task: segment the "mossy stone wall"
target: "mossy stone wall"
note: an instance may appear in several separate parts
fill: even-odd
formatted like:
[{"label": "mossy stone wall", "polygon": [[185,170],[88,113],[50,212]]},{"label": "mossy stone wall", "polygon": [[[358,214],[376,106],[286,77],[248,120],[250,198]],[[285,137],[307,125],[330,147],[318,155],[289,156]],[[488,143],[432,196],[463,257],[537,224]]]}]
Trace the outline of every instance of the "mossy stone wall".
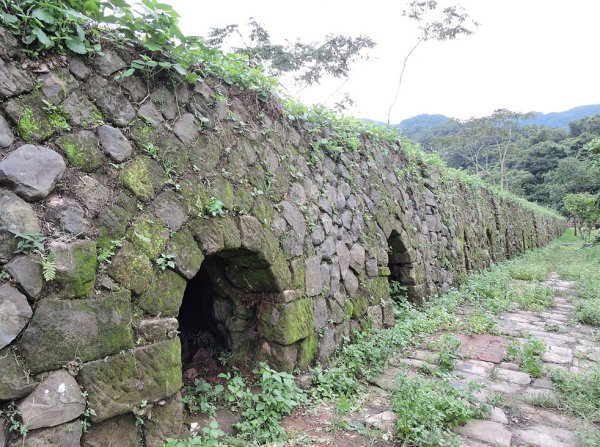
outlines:
[{"label": "mossy stone wall", "polygon": [[[31,318],[0,353],[0,401],[24,399],[52,371],[66,369],[75,377],[96,412],[82,445],[97,446],[116,433],[137,433],[131,413],[143,405],[155,406],[157,415],[181,404],[176,396],[181,384],[180,344],[173,327],[186,285],[209,258],[215,266],[212,282],[219,299],[215,301],[214,318],[228,328],[230,348],[288,371],[327,359],[344,338],[367,322],[378,328],[392,326],[394,317],[388,290],[388,275],[398,269],[414,300],[445,292],[467,274],[549,242],[563,231],[563,222],[535,212],[411,159],[399,143],[388,145],[362,137],[359,150],[336,154],[314,153],[310,143],[322,136],[307,132],[305,123],[288,120],[274,102],[265,103],[249,92],[242,92],[217,79],[203,79],[192,85],[174,78],[148,79],[136,75],[117,80],[115,76],[132,56],[111,50],[91,61],[53,56],[25,69],[18,61],[0,60],[0,198],[0,265],[13,276],[0,281],[17,287],[31,306]],[[47,237],[46,248],[57,256],[56,280],[44,283],[35,255],[18,254],[11,231],[39,231]],[[66,169],[46,170],[42,156],[16,160],[15,150],[30,143],[64,159]],[[21,185],[18,172],[37,172],[39,183]],[[161,269],[167,255],[172,256],[175,268]],[[394,251],[389,244],[391,235],[403,249]],[[2,302],[17,299],[7,293]],[[43,98],[56,106],[44,107]]]}]

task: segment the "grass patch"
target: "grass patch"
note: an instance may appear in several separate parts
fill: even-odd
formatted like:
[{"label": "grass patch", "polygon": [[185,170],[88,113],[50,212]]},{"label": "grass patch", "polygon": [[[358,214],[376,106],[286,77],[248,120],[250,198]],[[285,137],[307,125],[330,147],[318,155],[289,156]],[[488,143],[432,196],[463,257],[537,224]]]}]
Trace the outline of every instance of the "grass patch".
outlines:
[{"label": "grass patch", "polygon": [[552,289],[537,282],[529,283],[525,282],[511,283],[510,291],[512,299],[516,303],[522,308],[527,310],[540,311],[555,306],[555,298]]},{"label": "grass patch", "polygon": [[541,358],[545,350],[546,346],[543,341],[536,339],[530,339],[522,345],[514,339],[509,346],[507,351],[509,360],[512,360],[518,363],[523,371],[535,378],[543,377],[543,363]]}]

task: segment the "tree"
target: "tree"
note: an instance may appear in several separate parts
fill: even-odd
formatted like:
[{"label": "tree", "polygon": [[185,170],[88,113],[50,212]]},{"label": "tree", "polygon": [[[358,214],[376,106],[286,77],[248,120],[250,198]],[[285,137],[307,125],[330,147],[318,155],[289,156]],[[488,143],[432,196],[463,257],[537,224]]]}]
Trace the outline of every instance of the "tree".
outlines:
[{"label": "tree", "polygon": [[398,99],[407,63],[410,57],[422,43],[432,39],[438,41],[453,40],[462,35],[469,35],[473,33],[472,27],[478,26],[477,22],[471,19],[469,15],[459,6],[449,6],[439,10],[437,0],[431,0],[423,1],[413,0],[409,5],[408,9],[404,10],[402,15],[417,23],[419,35],[416,42],[406,55],[404,59],[395,94],[391,104],[388,110],[387,123],[390,124],[390,119],[392,110]]},{"label": "tree", "polygon": [[[579,223],[582,229],[581,233],[584,239],[588,240],[595,225],[600,219],[600,196],[593,196],[589,194],[568,194],[563,199],[566,210],[573,216],[575,223],[575,234],[577,231],[577,223]],[[584,237],[583,228],[585,228],[586,232]]]},{"label": "tree", "polygon": [[263,67],[270,76],[278,77],[291,73],[295,82],[304,87],[319,83],[324,76],[331,76],[335,78],[348,78],[350,66],[353,62],[366,58],[365,50],[375,47],[375,42],[367,36],[352,37],[339,35],[327,35],[323,41],[307,43],[297,40],[293,42],[286,41],[285,44],[272,43],[270,34],[262,25],[250,17],[249,22],[250,31],[246,36],[237,24],[231,24],[221,28],[211,28],[204,42],[210,47],[222,47],[231,42],[237,37],[241,45],[230,45],[234,52],[245,54],[250,65],[254,67]]},{"label": "tree", "polygon": [[[483,178],[496,179],[501,190],[507,189],[507,180],[509,173],[509,156],[521,150],[522,137],[519,130],[520,126],[519,121],[529,118],[532,114],[525,114],[502,109],[498,109],[490,116],[463,121],[458,133],[434,139],[436,145],[444,158],[450,161],[451,165],[468,168]],[[460,160],[463,162],[462,166],[456,162]]]}]

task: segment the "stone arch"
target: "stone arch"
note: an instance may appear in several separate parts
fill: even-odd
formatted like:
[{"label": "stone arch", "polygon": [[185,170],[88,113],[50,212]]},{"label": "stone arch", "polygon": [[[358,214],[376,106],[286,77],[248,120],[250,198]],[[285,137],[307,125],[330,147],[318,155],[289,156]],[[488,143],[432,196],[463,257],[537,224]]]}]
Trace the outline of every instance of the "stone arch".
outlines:
[{"label": "stone arch", "polygon": [[397,230],[392,230],[390,235],[387,240],[389,252],[389,268],[390,270],[389,281],[397,281],[402,286],[406,288],[406,296],[412,301],[418,301],[423,298],[418,282],[415,266],[416,258],[415,253],[406,243],[406,238],[401,235]]},{"label": "stone arch", "polygon": [[214,359],[220,351],[229,351],[232,360],[241,367],[244,360],[250,366],[259,358],[269,359],[269,352],[264,352],[264,343],[275,342],[273,335],[277,330],[272,327],[277,321],[261,318],[269,304],[283,302],[300,295],[290,291],[291,276],[284,256],[275,237],[254,217],[247,215],[234,218],[206,219],[196,221],[191,227],[203,255],[193,275],[189,275],[178,313],[183,368],[194,367],[200,374],[217,365]]}]

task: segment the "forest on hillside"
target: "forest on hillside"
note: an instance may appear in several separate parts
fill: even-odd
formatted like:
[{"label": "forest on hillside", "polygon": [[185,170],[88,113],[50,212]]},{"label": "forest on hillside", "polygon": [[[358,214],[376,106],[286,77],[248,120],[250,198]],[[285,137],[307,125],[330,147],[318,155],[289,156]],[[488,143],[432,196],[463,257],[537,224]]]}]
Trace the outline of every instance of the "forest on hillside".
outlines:
[{"label": "forest on hillside", "polygon": [[444,121],[432,120],[433,126],[416,129],[406,134],[421,144],[425,151],[438,154],[452,167],[462,169],[474,174],[491,184],[524,197],[529,200],[555,209],[567,215],[573,214],[565,200],[568,195],[578,195],[579,199],[595,202],[600,191],[600,114],[570,122],[568,130],[534,125],[521,125],[531,116],[498,109],[490,116],[462,121],[452,119]]}]

